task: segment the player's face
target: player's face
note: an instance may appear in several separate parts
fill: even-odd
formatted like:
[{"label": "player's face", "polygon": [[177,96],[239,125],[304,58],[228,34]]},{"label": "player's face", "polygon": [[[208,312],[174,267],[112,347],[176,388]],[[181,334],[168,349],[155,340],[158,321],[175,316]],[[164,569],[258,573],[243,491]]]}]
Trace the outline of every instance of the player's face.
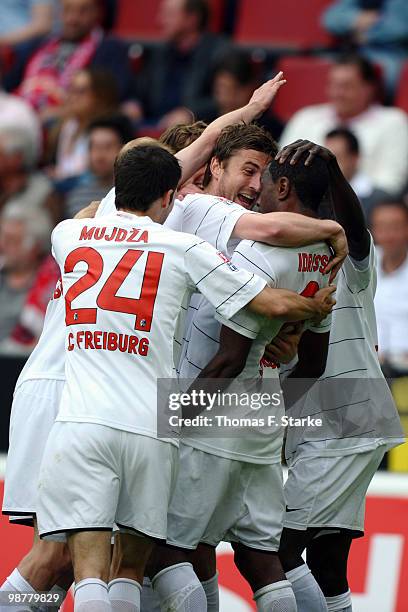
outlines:
[{"label": "player's face", "polygon": [[99,178],[103,180],[109,180],[113,178],[113,172],[114,162],[122,146],[117,134],[114,131],[107,128],[97,128],[92,131],[90,138],[90,146],[89,151],[90,167],[93,173]]},{"label": "player's face", "polygon": [[385,206],[379,206],[375,208],[372,214],[372,222],[371,227],[374,239],[377,244],[382,247],[385,255],[394,255],[398,256],[404,253],[408,248],[408,214],[396,206],[389,205]]},{"label": "player's face", "polygon": [[374,93],[372,85],[365,82],[362,78],[357,67],[352,65],[340,65],[332,68],[329,75],[328,88],[328,97],[340,117],[353,117],[367,109],[373,98]]},{"label": "player's face", "polygon": [[260,212],[264,213],[275,212],[280,210],[279,206],[279,202],[278,191],[276,184],[272,180],[270,174],[267,168],[266,168],[262,175],[261,188],[261,192],[259,200],[259,204]]},{"label": "player's face", "polygon": [[270,156],[255,150],[248,150],[242,149],[234,154],[227,160],[213,169],[213,178],[217,186],[217,195],[224,197],[237,203],[248,209],[252,209],[257,203],[261,190],[261,178],[263,172],[270,160]]}]

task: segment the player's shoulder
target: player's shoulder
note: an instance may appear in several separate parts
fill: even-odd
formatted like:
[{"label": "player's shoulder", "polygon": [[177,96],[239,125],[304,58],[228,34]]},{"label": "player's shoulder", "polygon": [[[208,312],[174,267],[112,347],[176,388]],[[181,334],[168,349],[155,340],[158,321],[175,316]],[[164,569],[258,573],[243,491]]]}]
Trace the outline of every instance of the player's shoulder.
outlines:
[{"label": "player's shoulder", "polygon": [[209,207],[214,205],[218,205],[227,206],[231,208],[242,208],[239,204],[221,196],[214,195],[205,193],[198,193],[194,194],[189,194],[181,201],[181,205],[185,208],[192,206]]},{"label": "player's shoulder", "polygon": [[69,236],[75,228],[79,228],[83,225],[85,221],[89,221],[89,219],[67,219],[62,221],[56,225],[52,232],[52,239],[59,238],[63,237],[65,235]]}]

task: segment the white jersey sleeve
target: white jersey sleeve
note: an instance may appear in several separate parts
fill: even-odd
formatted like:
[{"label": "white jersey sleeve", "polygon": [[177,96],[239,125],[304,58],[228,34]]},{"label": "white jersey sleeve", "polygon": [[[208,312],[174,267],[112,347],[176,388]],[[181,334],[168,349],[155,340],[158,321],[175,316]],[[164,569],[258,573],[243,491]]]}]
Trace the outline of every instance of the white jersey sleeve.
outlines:
[{"label": "white jersey sleeve", "polygon": [[[374,243],[372,237],[370,237],[370,251],[368,257],[362,262],[356,261],[349,255],[345,260],[339,273],[343,278],[343,280],[351,293],[357,293],[366,290],[374,280],[373,275],[375,275],[375,261],[376,255]],[[373,283],[374,296],[376,282]]]},{"label": "white jersey sleeve", "polygon": [[231,238],[235,226],[239,218],[245,214],[256,214],[231,201],[221,197],[205,194],[189,194],[182,201],[176,200],[172,211],[166,221],[165,226],[172,229],[196,235],[205,240],[230,257],[239,240]]},{"label": "white jersey sleeve", "polygon": [[185,268],[189,277],[192,288],[199,290],[214,307],[217,314],[229,319],[252,300],[266,285],[265,281],[256,275],[245,270],[241,270],[234,266],[224,254],[215,250],[211,245],[204,241],[197,241],[185,252]]}]

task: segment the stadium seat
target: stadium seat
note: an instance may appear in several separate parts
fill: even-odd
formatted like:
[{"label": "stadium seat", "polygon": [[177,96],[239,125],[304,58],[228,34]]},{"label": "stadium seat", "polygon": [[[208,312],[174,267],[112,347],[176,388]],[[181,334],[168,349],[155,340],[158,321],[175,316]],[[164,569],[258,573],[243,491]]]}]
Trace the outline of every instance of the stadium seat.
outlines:
[{"label": "stadium seat", "polygon": [[331,0],[266,0],[240,0],[240,6],[236,24],[235,41],[240,44],[255,45],[288,49],[306,49],[331,46],[332,37],[320,26],[320,16]]},{"label": "stadium seat", "polygon": [[[116,21],[114,29],[115,34],[129,40],[137,40],[155,41],[160,39],[160,29],[158,21],[158,11],[162,0],[150,0],[147,2],[144,0],[118,0],[118,8]],[[224,4],[224,0],[210,0],[211,12],[211,31],[219,31],[222,26]]]},{"label": "stadium seat", "polygon": [[290,57],[281,59],[276,66],[276,71],[282,70],[287,81],[286,85],[282,87],[277,96],[273,108],[274,111],[282,121],[288,121],[295,112],[306,106],[316,104],[323,103],[327,100],[326,93],[326,89],[327,77],[331,62],[321,59],[305,57]]},{"label": "stadium seat", "polygon": [[396,94],[395,105],[404,110],[408,113],[408,62],[406,62],[401,72],[399,83]]}]

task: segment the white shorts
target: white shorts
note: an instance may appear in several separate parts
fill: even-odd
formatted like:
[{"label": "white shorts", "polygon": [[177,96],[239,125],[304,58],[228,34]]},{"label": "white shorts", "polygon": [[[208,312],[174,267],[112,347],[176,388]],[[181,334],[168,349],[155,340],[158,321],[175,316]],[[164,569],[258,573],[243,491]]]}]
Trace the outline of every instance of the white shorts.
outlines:
[{"label": "white shorts", "polygon": [[14,395],[10,421],[10,440],[6,468],[3,507],[3,513],[10,515],[10,520],[32,524],[32,515],[36,513],[37,503],[37,485],[40,467],[47,439],[55,420],[59,407],[64,381],[48,379],[32,379],[24,382],[19,386]]},{"label": "white shorts", "polygon": [[37,519],[40,535],[49,539],[61,541],[61,534],[73,530],[112,529],[114,524],[159,539],[165,539],[167,534],[167,513],[170,497],[174,487],[178,462],[178,450],[176,446],[150,437],[115,429],[102,425],[88,423],[56,422],[48,439],[40,471]]},{"label": "white shorts", "polygon": [[168,517],[168,544],[194,550],[201,541],[215,547],[222,541],[239,542],[251,548],[269,551],[278,551],[283,521],[284,505],[282,470],[280,463],[266,465],[242,462],[224,458],[181,444],[179,454],[179,471],[175,490],[170,505]]},{"label": "white shorts", "polygon": [[356,532],[356,537],[364,533],[365,498],[368,487],[383,458],[386,448],[381,446],[376,449],[361,453],[335,457],[307,456],[299,450],[289,467],[288,478],[284,486],[286,502],[286,508],[284,526],[291,529],[304,530],[308,528],[319,527],[341,528]]}]

